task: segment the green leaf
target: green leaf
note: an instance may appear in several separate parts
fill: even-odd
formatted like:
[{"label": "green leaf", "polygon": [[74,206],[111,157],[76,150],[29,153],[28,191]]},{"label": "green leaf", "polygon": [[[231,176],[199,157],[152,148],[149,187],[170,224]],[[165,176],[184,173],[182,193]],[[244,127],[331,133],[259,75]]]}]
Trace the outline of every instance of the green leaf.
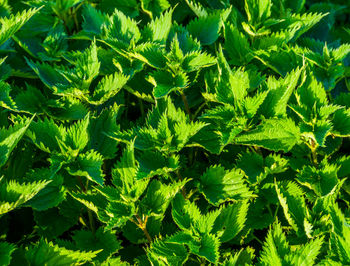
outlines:
[{"label": "green leaf", "polygon": [[149,180],[148,178],[138,179],[137,175],[139,170],[139,168],[135,159],[134,152],[134,143],[132,142],[124,151],[120,159],[112,170],[112,180],[113,184],[117,187],[117,189],[122,197],[127,200],[136,201],[140,197],[147,187]]},{"label": "green leaf", "polygon": [[29,19],[39,11],[39,9],[27,9],[29,10],[24,10],[22,13],[12,14],[8,17],[5,16],[0,18],[1,29],[0,32],[0,46],[2,45],[18,31],[24,24],[28,22]]},{"label": "green leaf", "polygon": [[74,151],[81,151],[85,148],[88,143],[89,140],[88,129],[90,118],[88,114],[84,119],[77,122],[72,125],[67,129],[65,139],[63,145],[73,150]]},{"label": "green leaf", "polygon": [[234,169],[230,171],[224,169],[224,167],[218,166],[212,166],[200,177],[199,186],[199,190],[206,198],[213,205],[217,206],[226,201],[238,200],[248,198],[252,196],[252,194],[247,186],[244,182],[244,173],[238,169]]},{"label": "green leaf", "polygon": [[102,155],[105,159],[109,159],[114,158],[117,150],[117,143],[106,135],[107,132],[113,132],[118,131],[119,127],[116,122],[117,121],[117,117],[119,110],[119,106],[115,105],[105,109],[96,117],[91,117],[88,130],[90,138],[88,145],[88,149],[92,149],[96,151]]},{"label": "green leaf", "polygon": [[153,72],[148,78],[148,80],[154,87],[153,93],[154,97],[159,98],[164,97],[174,90],[177,90],[186,88],[188,84],[188,79],[185,73],[183,73],[173,74],[167,71],[163,71],[161,70],[159,71]]},{"label": "green leaf", "polygon": [[37,230],[40,235],[48,239],[52,239],[62,235],[66,231],[75,225],[78,221],[82,205],[71,197],[67,197],[57,208],[50,208],[44,211],[33,211],[34,220],[37,225]]},{"label": "green leaf", "polygon": [[91,150],[84,153],[82,153],[78,155],[75,162],[71,163],[67,166],[66,167],[66,171],[67,169],[68,173],[74,176],[83,176],[96,183],[100,185],[101,186],[103,186],[104,180],[104,175],[101,168],[103,163],[103,157],[98,153],[95,151]]},{"label": "green leaf", "polygon": [[211,66],[212,65],[216,63],[216,59],[210,55],[204,52],[195,51],[185,55],[182,65],[183,69],[187,72],[197,71],[202,68]]},{"label": "green leaf", "polygon": [[263,122],[255,129],[246,133],[242,133],[235,138],[235,143],[239,144],[248,145],[254,145],[262,147],[270,150],[277,151],[282,151],[286,152],[290,150],[299,140],[300,134],[299,128],[295,125],[293,121],[289,119],[268,119]]},{"label": "green leaf", "polygon": [[185,244],[190,250],[190,252],[203,258],[212,263],[217,263],[219,258],[219,249],[220,243],[217,237],[211,234],[207,233],[200,237],[194,236],[190,234],[182,232],[180,232],[168,238],[169,242],[172,242],[180,244]]},{"label": "green leaf", "polygon": [[11,90],[11,86],[5,82],[4,81],[0,81],[0,105],[3,109],[4,108],[11,110],[15,110],[17,109],[15,101],[14,101],[10,95]]},{"label": "green leaf", "polygon": [[[165,44],[166,41],[170,31],[172,23],[172,19],[173,9],[170,9],[154,19],[148,24],[144,30],[146,36],[148,36],[150,41],[156,42],[161,44]],[[143,0],[142,2],[146,1],[150,1],[148,0]]]},{"label": "green leaf", "polygon": [[12,257],[12,253],[16,250],[16,246],[7,242],[0,242],[0,261],[1,265],[10,265],[10,264]]},{"label": "green leaf", "polygon": [[296,14],[293,14],[287,19],[288,27],[292,29],[294,28],[298,29],[298,30],[293,39],[295,40],[297,39],[303,34],[308,31],[315,25],[324,17],[328,15],[330,13],[323,13],[325,14],[319,13],[300,13]]},{"label": "green leaf", "polygon": [[142,10],[149,14],[151,17],[152,18],[159,16],[162,12],[170,7],[170,5],[168,1],[166,0],[141,0],[141,6]]},{"label": "green leaf", "polygon": [[337,165],[339,165],[339,168],[337,174],[339,178],[347,177],[350,176],[350,156],[343,156],[337,159]]},{"label": "green leaf", "polygon": [[105,77],[101,80],[95,89],[90,101],[90,103],[97,105],[103,104],[103,103],[107,101],[118,93],[123,86],[127,83],[128,79],[128,77],[120,73],[117,72],[113,74]]},{"label": "green leaf", "polygon": [[19,183],[15,181],[10,181],[6,182],[0,177],[0,216],[26,203],[36,195],[49,184],[49,181],[41,181],[29,183]]},{"label": "green leaf", "polygon": [[101,226],[94,234],[90,231],[83,230],[74,232],[72,238],[76,245],[79,250],[87,252],[94,252],[102,250],[102,251],[98,253],[94,259],[99,260],[97,261],[103,262],[117,252],[121,247],[121,242],[117,240],[117,238],[114,231],[108,231],[104,232]]},{"label": "green leaf", "polygon": [[122,47],[126,46],[127,48],[132,42],[136,42],[140,39],[141,35],[138,27],[137,22],[127,16],[121,12],[116,9],[109,19],[109,25],[104,27],[104,36],[110,40],[114,40],[123,44]]},{"label": "green leaf", "polygon": [[64,139],[66,133],[63,127],[56,124],[53,120],[45,118],[44,120],[33,121],[30,125],[28,130],[26,134],[34,143],[38,148],[46,152],[50,153],[56,151],[56,152],[60,150],[60,148],[58,140]]},{"label": "green leaf", "polygon": [[57,175],[49,169],[45,168],[40,168],[32,171],[27,175],[27,179],[31,181],[39,180],[46,181],[52,181],[47,185],[34,196],[27,204],[31,206],[34,210],[41,211],[47,210],[50,208],[56,207],[65,199],[66,189],[63,185],[64,178],[60,175]]},{"label": "green leaf", "polygon": [[162,69],[166,67],[167,60],[165,56],[165,51],[161,44],[148,42],[139,45],[135,48],[133,53],[130,54],[137,59],[138,59],[154,68],[158,69]]},{"label": "green leaf", "polygon": [[254,257],[255,257],[254,253],[254,249],[250,247],[248,247],[244,249],[243,248],[241,249],[233,255],[230,255],[229,259],[226,259],[223,263],[224,266],[230,266],[247,265],[252,265]]},{"label": "green leaf", "polygon": [[276,80],[272,75],[267,82],[267,87],[269,88],[268,93],[260,109],[261,114],[268,118],[271,117],[282,116],[286,116],[286,110],[289,99],[296,87],[299,82],[299,78],[303,70],[298,68],[287,74],[283,79]]},{"label": "green leaf", "polygon": [[100,191],[90,190],[85,191],[87,192],[71,192],[70,195],[74,198],[76,205],[78,202],[84,205],[89,209],[96,213],[98,217],[101,221],[105,221],[106,217],[107,219],[111,218],[104,215],[105,211],[108,204],[107,197],[108,197],[107,193],[103,193],[104,191],[108,189],[109,188],[103,187],[105,188],[100,188],[99,187]]},{"label": "green leaf", "polygon": [[263,23],[266,19],[270,17],[271,13],[271,8],[272,4],[271,0],[245,0],[245,9],[248,19],[249,22],[258,27],[259,23]]},{"label": "green leaf", "polygon": [[196,16],[201,17],[205,17],[209,14],[208,13],[204,7],[198,2],[189,0],[186,0],[186,3],[195,14]]},{"label": "green leaf", "polygon": [[213,235],[209,234],[208,235],[204,235],[200,240],[194,241],[189,245],[189,247],[192,253],[204,258],[208,261],[214,264],[218,262],[219,258],[219,249],[220,243],[218,238]]},{"label": "green leaf", "polygon": [[155,239],[150,246],[147,252],[148,259],[155,265],[179,266],[184,264],[187,260],[189,256],[189,253],[186,248],[183,244],[171,243],[166,240]]},{"label": "green leaf", "polygon": [[343,108],[339,110],[337,110],[334,114],[334,116],[332,121],[333,125],[333,128],[332,133],[336,136],[342,137],[346,137],[350,136],[350,109]]},{"label": "green leaf", "polygon": [[140,203],[141,205],[141,209],[142,213],[148,216],[154,215],[157,216],[163,216],[166,210],[170,203],[177,193],[184,185],[186,181],[170,184],[172,185],[166,185],[154,179],[149,185],[145,196]]},{"label": "green leaf", "polygon": [[292,253],[294,255],[290,263],[293,265],[299,265],[303,266],[314,265],[317,258],[320,254],[323,244],[323,237],[319,237],[321,238],[316,238],[312,240],[303,246],[294,254]]},{"label": "green leaf", "polygon": [[228,54],[230,58],[230,63],[231,63],[236,66],[246,65],[248,63],[253,59],[252,52],[250,48],[250,44],[248,42],[247,38],[235,27],[231,24],[227,24],[226,26],[225,24],[225,29],[224,33],[225,41],[224,47]]},{"label": "green leaf", "polygon": [[183,196],[178,194],[174,199],[172,203],[172,216],[174,220],[174,222],[178,225],[180,229],[185,230],[190,230],[191,228],[191,224],[195,221],[200,219],[201,213],[197,206],[193,203],[188,200],[185,200]]},{"label": "green leaf", "polygon": [[65,55],[65,59],[72,64],[75,68],[71,70],[63,70],[59,71],[64,77],[76,86],[83,91],[87,90],[92,80],[96,78],[99,73],[100,67],[100,63],[98,59],[96,42],[94,41],[90,46],[82,52],[79,51],[70,53]]},{"label": "green leaf", "polygon": [[105,209],[107,220],[105,221],[107,224],[105,228],[108,230],[110,230],[117,227],[118,228],[125,226],[126,222],[130,220],[133,216],[137,214],[134,205],[131,203],[127,204],[119,202],[113,201],[108,204],[106,209]]},{"label": "green leaf", "polygon": [[295,231],[296,231],[297,235],[302,236],[304,235],[304,223],[307,216],[307,209],[304,198],[303,199],[303,194],[300,188],[296,184],[292,182],[288,182],[282,186],[276,183],[275,184],[277,195],[284,212],[284,214],[288,222]]},{"label": "green leaf", "polygon": [[219,215],[216,219],[214,223],[213,228],[211,232],[220,238],[220,242],[224,243],[229,241],[233,239],[241,232],[244,227],[248,210],[249,204],[247,201],[238,201],[238,202],[224,206],[221,210]]},{"label": "green leaf", "polygon": [[18,123],[11,126],[8,129],[4,128],[0,128],[0,167],[4,166],[9,158],[9,157],[11,153],[23,136],[28,128],[34,117],[30,119],[24,120],[24,122]]},{"label": "green leaf", "polygon": [[23,91],[16,96],[15,101],[18,108],[18,110],[28,112],[32,115],[37,114],[37,115],[45,113],[48,108],[47,105],[47,100],[40,90],[32,86],[28,85],[27,86],[27,90]]},{"label": "green leaf", "polygon": [[221,47],[218,55],[218,59],[219,81],[216,89],[217,95],[218,100],[224,103],[233,104],[234,102],[238,104],[247,94],[247,90],[250,86],[249,74],[242,69],[239,69],[232,71],[224,56]]},{"label": "green leaf", "polygon": [[337,175],[338,167],[337,165],[328,164],[326,161],[322,161],[319,167],[317,168],[310,166],[306,166],[298,172],[297,178],[298,182],[303,185],[314,191],[317,196],[324,197],[330,194],[335,193],[337,186],[339,182]]},{"label": "green leaf", "polygon": [[290,252],[288,243],[281,226],[277,221],[269,230],[268,234],[261,253],[260,260],[260,265],[273,265],[280,266],[284,265],[283,258]]},{"label": "green leaf", "polygon": [[136,158],[139,164],[137,175],[137,179],[150,178],[156,176],[167,176],[169,172],[173,172],[179,169],[180,164],[179,160],[179,156],[174,155],[165,157],[160,152],[148,151],[144,151],[141,155]]},{"label": "green leaf", "polygon": [[32,69],[35,73],[47,87],[55,92],[61,92],[68,88],[70,86],[70,82],[68,81],[64,75],[63,75],[56,69],[50,65],[45,63],[38,63],[40,62],[35,63],[29,59],[25,58],[27,63]]},{"label": "green leaf", "polygon": [[202,45],[210,45],[212,44],[218,39],[220,30],[222,25],[222,21],[220,13],[216,12],[218,13],[209,14],[208,16],[204,17],[197,18],[193,20],[187,25],[187,29],[192,36],[200,41]]},{"label": "green leaf", "polygon": [[84,21],[83,19],[82,27],[84,31],[89,32],[96,34],[101,34],[102,32],[102,27],[106,24],[108,17],[104,14],[90,5],[84,5],[83,8],[82,14]]},{"label": "green leaf", "polygon": [[51,242],[48,242],[44,240],[41,240],[34,246],[29,247],[26,251],[25,256],[30,265],[36,266],[43,265],[64,265],[84,263],[92,261],[100,251],[89,252],[77,251],[69,250],[59,246],[55,245]]}]

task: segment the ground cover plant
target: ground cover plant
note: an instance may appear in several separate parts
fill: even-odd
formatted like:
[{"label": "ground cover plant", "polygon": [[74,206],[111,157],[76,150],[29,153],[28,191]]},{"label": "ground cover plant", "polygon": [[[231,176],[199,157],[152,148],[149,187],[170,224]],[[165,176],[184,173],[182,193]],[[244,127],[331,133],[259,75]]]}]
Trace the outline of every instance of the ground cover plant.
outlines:
[{"label": "ground cover plant", "polygon": [[350,141],[350,60],[350,6],[348,0],[139,0],[36,0],[14,1],[0,0],[0,265],[277,265],[350,265]]}]

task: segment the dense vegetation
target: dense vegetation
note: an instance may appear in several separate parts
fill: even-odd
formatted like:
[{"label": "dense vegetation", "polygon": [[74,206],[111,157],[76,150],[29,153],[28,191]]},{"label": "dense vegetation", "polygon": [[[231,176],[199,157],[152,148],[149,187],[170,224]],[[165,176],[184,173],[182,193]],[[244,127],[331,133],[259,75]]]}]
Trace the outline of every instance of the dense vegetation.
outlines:
[{"label": "dense vegetation", "polygon": [[350,6],[347,0],[45,0],[0,1],[0,265],[210,265],[350,265],[350,143],[350,59]]}]

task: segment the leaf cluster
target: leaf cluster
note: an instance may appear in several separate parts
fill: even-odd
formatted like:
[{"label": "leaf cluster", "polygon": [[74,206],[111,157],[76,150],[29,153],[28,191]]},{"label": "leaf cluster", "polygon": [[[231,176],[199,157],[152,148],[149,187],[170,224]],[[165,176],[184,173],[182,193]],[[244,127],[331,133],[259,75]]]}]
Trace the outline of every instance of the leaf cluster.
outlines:
[{"label": "leaf cluster", "polygon": [[32,0],[16,1],[0,0],[0,265],[314,265],[350,265],[350,153],[350,8],[347,0],[182,0]]}]

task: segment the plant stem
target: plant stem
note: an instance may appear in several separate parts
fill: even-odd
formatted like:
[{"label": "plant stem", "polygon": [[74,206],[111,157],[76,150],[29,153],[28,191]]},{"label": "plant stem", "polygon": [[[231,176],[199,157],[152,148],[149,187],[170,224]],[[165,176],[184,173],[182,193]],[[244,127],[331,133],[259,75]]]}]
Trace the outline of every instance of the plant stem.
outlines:
[{"label": "plant stem", "polygon": [[142,227],[141,229],[145,235],[147,239],[149,242],[150,244],[152,241],[152,239],[147,230],[145,227]]},{"label": "plant stem", "polygon": [[132,219],[131,221],[134,223],[142,230],[148,241],[150,244],[152,241],[152,239],[146,227],[147,226],[147,222],[148,218],[147,215],[144,221],[143,221],[139,215],[136,215],[137,222],[136,222]]},{"label": "plant stem", "polygon": [[[91,210],[88,207],[87,210],[88,216],[90,229],[92,232],[94,236],[95,234],[95,225]],[[87,180],[86,185],[85,187],[80,176],[77,176],[77,179],[80,185],[82,192],[86,193],[87,191],[88,184],[89,180]]]},{"label": "plant stem", "polygon": [[313,149],[311,150],[312,160],[315,166],[319,165],[318,164],[317,157],[316,149]]},{"label": "plant stem", "polygon": [[[186,199],[187,197],[187,193],[185,187],[182,187],[181,190],[181,192],[184,198]],[[182,181],[183,179],[178,169],[177,171],[175,171],[178,178],[178,179]]]},{"label": "plant stem", "polygon": [[84,185],[80,176],[77,176],[77,179],[79,183],[80,187],[83,192],[86,192],[86,189]]},{"label": "plant stem", "polygon": [[193,120],[196,116],[197,118],[197,116],[202,109],[207,105],[207,102],[205,102],[201,104],[196,111],[193,116]]},{"label": "plant stem", "polygon": [[95,234],[95,223],[93,218],[92,213],[90,209],[87,209],[88,213],[89,222],[90,228],[93,234],[94,236]]},{"label": "plant stem", "polygon": [[265,244],[253,234],[253,238],[263,246]]},{"label": "plant stem", "polygon": [[274,216],[270,206],[270,204],[267,204],[266,206],[271,216]]},{"label": "plant stem", "polygon": [[186,95],[185,95],[183,91],[180,91],[180,94],[182,98],[182,102],[183,100],[184,106],[186,111],[189,116],[190,120],[192,120],[191,118],[191,114],[189,106]]},{"label": "plant stem", "polygon": [[145,117],[145,112],[143,103],[141,99],[139,97],[138,99],[140,107],[140,110],[142,118],[143,120]]},{"label": "plant stem", "polygon": [[311,145],[309,145],[311,152],[312,163],[316,166],[318,165],[317,156],[317,151],[316,153],[317,148],[317,144],[312,140],[311,141]]}]

